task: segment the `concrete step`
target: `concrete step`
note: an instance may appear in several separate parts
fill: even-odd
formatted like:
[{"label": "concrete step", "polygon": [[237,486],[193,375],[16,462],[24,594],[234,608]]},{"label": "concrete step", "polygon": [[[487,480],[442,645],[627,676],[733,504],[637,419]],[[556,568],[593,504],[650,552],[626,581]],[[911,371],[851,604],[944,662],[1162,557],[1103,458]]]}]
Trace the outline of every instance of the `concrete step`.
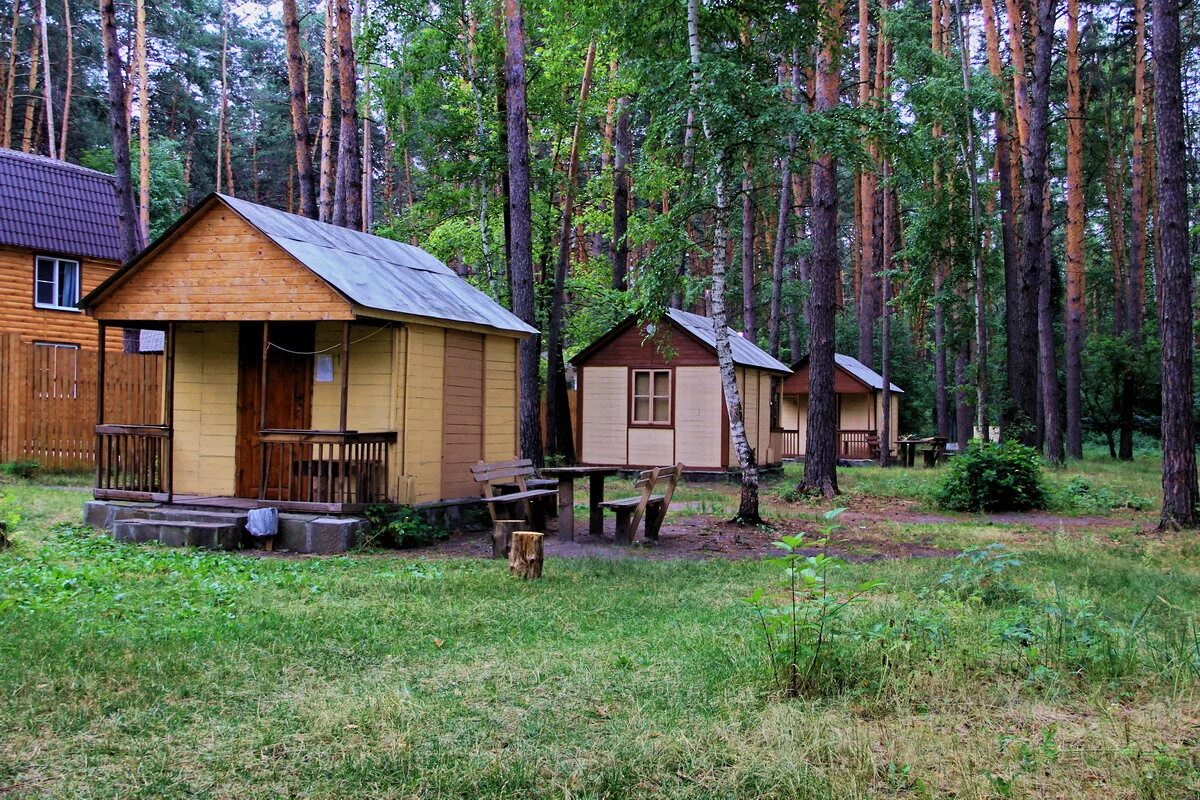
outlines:
[{"label": "concrete step", "polygon": [[147,512],[147,519],[184,523],[188,522],[199,523],[215,523],[225,525],[236,525],[244,530],[248,517],[247,513],[234,511],[208,511],[176,506],[167,506],[153,509]]},{"label": "concrete step", "polygon": [[156,541],[166,546],[179,547],[190,546],[208,549],[225,550],[237,550],[241,540],[241,525],[218,522],[179,521],[147,519],[129,519],[114,522],[113,535],[115,541],[138,543]]}]

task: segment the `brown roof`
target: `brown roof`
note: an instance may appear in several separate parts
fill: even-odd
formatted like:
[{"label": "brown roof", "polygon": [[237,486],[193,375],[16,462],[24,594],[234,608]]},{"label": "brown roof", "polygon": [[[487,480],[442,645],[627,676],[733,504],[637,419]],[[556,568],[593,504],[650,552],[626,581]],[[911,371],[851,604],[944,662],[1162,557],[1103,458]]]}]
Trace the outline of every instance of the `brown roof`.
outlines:
[{"label": "brown roof", "polygon": [[113,176],[62,161],[12,150],[0,148],[0,244],[59,254],[119,261],[123,261],[117,225],[118,209]]}]

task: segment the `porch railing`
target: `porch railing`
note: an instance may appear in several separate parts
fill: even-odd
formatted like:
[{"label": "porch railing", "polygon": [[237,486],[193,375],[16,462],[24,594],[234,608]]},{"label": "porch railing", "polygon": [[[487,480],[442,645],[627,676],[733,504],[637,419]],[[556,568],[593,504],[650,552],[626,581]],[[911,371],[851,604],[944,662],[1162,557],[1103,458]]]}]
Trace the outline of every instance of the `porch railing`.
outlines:
[{"label": "porch railing", "polygon": [[[866,459],[871,458],[870,438],[876,435],[876,431],[867,429],[839,429],[837,433],[837,453],[839,458]],[[798,458],[804,455],[800,447],[800,432],[796,430],[783,430],[782,435],[782,454],[784,458]]]},{"label": "porch railing", "polygon": [[169,492],[169,486],[171,429],[167,426],[149,425],[102,424],[95,427],[96,441],[96,498],[138,498],[151,499]]},{"label": "porch railing", "polygon": [[272,501],[297,507],[308,506],[322,510],[342,510],[389,501],[389,447],[397,441],[397,432],[324,431],[314,430],[274,430],[260,431],[262,461],[259,497],[260,501]]}]

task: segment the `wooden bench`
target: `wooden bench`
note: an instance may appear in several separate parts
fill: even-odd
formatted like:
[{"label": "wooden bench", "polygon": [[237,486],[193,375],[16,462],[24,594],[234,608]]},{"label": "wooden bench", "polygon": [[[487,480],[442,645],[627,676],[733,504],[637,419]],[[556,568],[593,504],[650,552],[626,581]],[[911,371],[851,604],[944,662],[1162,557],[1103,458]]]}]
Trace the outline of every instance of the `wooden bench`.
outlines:
[{"label": "wooden bench", "polygon": [[925,468],[932,468],[937,465],[946,461],[946,446],[949,440],[945,437],[935,436],[932,441],[932,448],[922,451]]},{"label": "wooden bench", "polygon": [[[638,496],[618,499],[601,503],[600,507],[613,511],[616,517],[616,538],[618,542],[628,544],[633,542],[639,524],[645,516],[645,537],[656,540],[684,466],[679,462],[672,467],[660,467],[642,471],[635,482],[635,487],[641,491]],[[666,485],[662,494],[653,494],[660,483]]]},{"label": "wooden bench", "polygon": [[[483,498],[488,507],[493,523],[500,518],[496,508],[519,508],[522,516],[532,529],[545,530],[545,517],[543,503],[533,502],[544,498],[557,497],[557,488],[529,488],[527,481],[536,474],[530,459],[515,459],[510,461],[488,463],[480,461],[470,468],[474,481],[482,485]],[[497,493],[496,489],[503,483],[515,484],[517,492]]]}]

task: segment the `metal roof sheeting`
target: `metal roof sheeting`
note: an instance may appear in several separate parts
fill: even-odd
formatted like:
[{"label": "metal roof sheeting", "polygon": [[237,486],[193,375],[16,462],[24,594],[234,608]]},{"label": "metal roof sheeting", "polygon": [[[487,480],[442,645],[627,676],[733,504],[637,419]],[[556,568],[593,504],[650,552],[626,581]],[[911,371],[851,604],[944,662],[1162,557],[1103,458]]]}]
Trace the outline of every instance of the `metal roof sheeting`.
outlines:
[{"label": "metal roof sheeting", "polygon": [[[842,354],[835,354],[835,363],[874,389],[882,389],[884,384],[882,376],[858,360],[850,356]],[[891,387],[891,392],[903,393],[903,391],[893,383]]]},{"label": "metal roof sheeting", "polygon": [[0,149],[0,244],[50,253],[118,261],[124,259],[118,230],[118,207],[113,176],[58,160],[8,149]]},{"label": "metal roof sheeting", "polygon": [[536,330],[465,280],[428,252],[412,245],[302,217],[225,195],[219,195],[220,199],[305,266],[356,304],[366,308],[426,318],[474,324],[505,331],[533,334]]},{"label": "metal roof sheeting", "polygon": [[[734,362],[739,365],[789,374],[791,370],[781,362],[771,356],[737,332],[727,328]],[[716,352],[716,330],[711,318],[675,309],[667,309],[667,315],[673,322],[682,327]]]}]

